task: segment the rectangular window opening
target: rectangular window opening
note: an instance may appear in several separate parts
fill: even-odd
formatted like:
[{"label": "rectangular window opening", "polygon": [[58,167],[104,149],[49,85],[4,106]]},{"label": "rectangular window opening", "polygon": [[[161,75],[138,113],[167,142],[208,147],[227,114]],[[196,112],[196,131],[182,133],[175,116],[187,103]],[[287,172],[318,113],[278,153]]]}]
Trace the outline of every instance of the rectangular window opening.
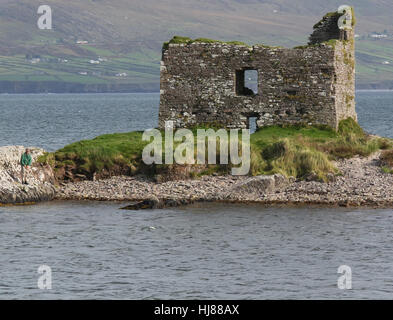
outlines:
[{"label": "rectangular window opening", "polygon": [[236,94],[239,95],[248,96],[252,96],[258,94],[258,70],[246,69],[244,70],[240,70],[236,71]]},{"label": "rectangular window opening", "polygon": [[288,94],[286,95],[293,96],[297,95],[297,91],[295,90],[288,90],[287,93]]},{"label": "rectangular window opening", "polygon": [[250,134],[254,133],[255,131],[256,133],[257,127],[257,117],[249,117],[248,120],[248,129],[250,130]]}]

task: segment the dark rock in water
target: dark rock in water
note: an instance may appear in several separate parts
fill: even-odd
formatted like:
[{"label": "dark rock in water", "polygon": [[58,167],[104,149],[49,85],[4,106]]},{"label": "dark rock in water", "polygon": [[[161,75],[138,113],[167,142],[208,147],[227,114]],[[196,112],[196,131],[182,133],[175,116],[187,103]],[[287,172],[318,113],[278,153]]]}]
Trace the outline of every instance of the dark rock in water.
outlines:
[{"label": "dark rock in water", "polygon": [[175,198],[164,199],[160,201],[157,197],[153,196],[148,199],[146,199],[142,201],[136,202],[132,204],[122,208],[120,209],[128,210],[132,210],[153,209],[160,209],[170,207],[174,207],[191,204],[194,201],[187,199],[173,199]]},{"label": "dark rock in water", "polygon": [[150,209],[154,209],[159,208],[160,204],[160,202],[158,198],[154,196],[153,196],[148,199],[143,200],[143,201],[136,202],[132,204],[122,208],[120,209],[127,210],[135,210]]},{"label": "dark rock in water", "polygon": [[164,207],[175,207],[179,206],[186,205],[193,203],[193,201],[188,199],[167,199],[165,200],[164,201]]}]

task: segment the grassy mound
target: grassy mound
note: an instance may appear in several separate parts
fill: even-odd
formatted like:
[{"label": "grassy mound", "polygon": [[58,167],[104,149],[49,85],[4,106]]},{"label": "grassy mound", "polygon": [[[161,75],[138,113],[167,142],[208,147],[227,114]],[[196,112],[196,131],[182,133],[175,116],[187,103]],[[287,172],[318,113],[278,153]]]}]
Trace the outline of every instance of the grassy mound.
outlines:
[{"label": "grassy mound", "polygon": [[[251,165],[250,175],[279,173],[301,179],[311,176],[319,180],[327,180],[328,175],[338,173],[331,161],[342,158],[349,158],[356,155],[367,156],[376,151],[382,149],[390,150],[389,154],[393,155],[392,146],[392,140],[375,137],[366,134],[362,129],[352,118],[340,122],[339,128],[337,132],[326,126],[273,126],[261,128],[251,136]],[[132,174],[147,168],[141,161],[142,148],[149,143],[142,141],[142,132],[129,132],[103,135],[91,140],[85,140],[71,144],[53,153],[47,153],[38,160],[51,164],[61,175],[68,171],[90,178],[95,174],[105,172],[109,176],[128,172]],[[205,174],[229,172],[230,166],[210,165]],[[217,143],[217,157],[219,157],[219,143]],[[194,134],[197,128],[193,128]]]},{"label": "grassy mound", "polygon": [[38,159],[39,162],[50,164],[60,176],[67,171],[73,171],[78,174],[91,178],[94,173],[108,172],[109,176],[119,171],[123,172],[129,170],[131,174],[140,163],[142,151],[147,142],[142,142],[142,132],[132,132],[128,133],[119,133],[102,135],[90,140],[84,140],[70,144],[55,152],[45,154]]},{"label": "grassy mound", "polygon": [[251,136],[251,143],[254,150],[262,153],[262,157],[267,163],[266,167],[256,169],[252,167],[252,174],[275,173],[281,173],[287,176],[293,176],[299,178],[304,178],[310,175],[314,175],[322,180],[326,180],[329,173],[337,173],[330,161],[342,158],[350,158],[356,155],[367,156],[380,149],[388,149],[392,147],[392,141],[387,139],[372,137],[366,134],[363,130],[353,119],[349,118],[340,122],[338,131],[337,132],[328,127],[320,126],[294,126],[286,127],[274,126],[260,129]]}]

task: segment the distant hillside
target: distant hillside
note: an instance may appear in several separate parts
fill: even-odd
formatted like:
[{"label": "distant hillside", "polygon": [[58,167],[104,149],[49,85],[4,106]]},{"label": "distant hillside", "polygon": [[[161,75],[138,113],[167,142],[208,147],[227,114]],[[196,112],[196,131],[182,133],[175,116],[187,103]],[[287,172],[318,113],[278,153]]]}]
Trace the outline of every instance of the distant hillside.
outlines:
[{"label": "distant hillside", "polygon": [[[37,8],[44,3],[40,0],[0,0],[0,92],[13,92],[40,91],[57,92],[62,90],[75,92],[130,91],[155,91],[159,89],[159,65],[162,43],[175,35],[185,35],[193,38],[204,37],[225,40],[240,40],[251,44],[262,43],[292,47],[306,42],[314,24],[327,12],[336,10],[343,1],[309,0],[168,0],[46,0],[53,10],[53,30],[39,30],[36,25],[38,17]],[[393,0],[347,0],[347,4],[355,6],[357,18],[357,85],[362,88],[393,88]]]}]

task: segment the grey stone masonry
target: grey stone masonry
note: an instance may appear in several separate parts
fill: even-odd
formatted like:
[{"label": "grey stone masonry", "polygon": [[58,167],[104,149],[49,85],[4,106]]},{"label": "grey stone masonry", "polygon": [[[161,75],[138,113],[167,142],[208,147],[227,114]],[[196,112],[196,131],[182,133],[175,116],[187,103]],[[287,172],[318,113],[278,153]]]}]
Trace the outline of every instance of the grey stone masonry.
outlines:
[{"label": "grey stone masonry", "polygon": [[[332,22],[337,16],[333,15],[314,26],[314,32],[310,37],[310,45],[291,49],[271,47],[260,45],[251,46],[211,41],[186,41],[182,43],[169,43],[163,50],[161,66],[159,127],[163,128],[166,121],[172,120],[175,127],[192,127],[205,124],[212,124],[226,128],[249,128],[249,118],[255,117],[257,126],[293,124],[325,124],[337,129],[339,121],[351,117],[357,120],[355,108],[355,71],[354,34],[353,30],[339,30],[336,22]],[[245,86],[245,70],[257,70],[257,94]]]}]

